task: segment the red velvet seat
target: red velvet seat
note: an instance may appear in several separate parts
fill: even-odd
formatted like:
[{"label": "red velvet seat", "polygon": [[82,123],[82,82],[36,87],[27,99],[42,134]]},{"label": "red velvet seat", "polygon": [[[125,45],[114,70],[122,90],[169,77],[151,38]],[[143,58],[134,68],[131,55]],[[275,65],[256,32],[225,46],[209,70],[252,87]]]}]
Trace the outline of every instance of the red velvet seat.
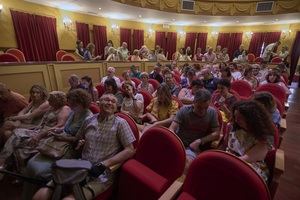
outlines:
[{"label": "red velvet seat", "polygon": [[180,76],[177,74],[173,74],[174,79],[178,85],[179,83],[180,85],[181,80]]},{"label": "red velvet seat", "polygon": [[217,200],[225,199],[236,200],[271,200],[267,185],[263,180],[254,170],[251,166],[234,155],[221,151],[207,151],[200,154],[192,163],[189,170],[182,189],[182,192],[177,199],[182,200],[202,199]]},{"label": "red velvet seat", "polygon": [[99,99],[105,92],[105,86],[102,84],[98,84],[97,86],[96,84],[96,90],[97,88]]},{"label": "red velvet seat", "polygon": [[67,54],[67,52],[63,50],[60,50],[56,52],[56,61],[61,61],[62,57],[66,54]]},{"label": "red velvet seat", "polygon": [[249,63],[253,63],[255,59],[255,55],[253,53],[249,53],[248,55],[248,59]]},{"label": "red velvet seat", "polygon": [[152,84],[154,88],[154,90],[157,90],[160,85],[160,83],[155,79],[149,79],[148,82]]},{"label": "red velvet seat", "polygon": [[256,57],[254,61],[255,63],[260,64],[263,62],[263,58],[259,57]]},{"label": "red velvet seat", "polygon": [[172,132],[166,128],[160,127],[153,127],[146,131],[141,138],[138,145],[135,156],[124,164],[121,169],[118,187],[117,199],[128,200],[157,200],[162,194],[176,179],[182,175],[185,164],[185,149],[180,139]]},{"label": "red velvet seat", "polygon": [[18,58],[20,62],[26,62],[26,60],[23,52],[18,49],[12,48],[10,49],[9,49],[5,52],[8,53],[13,54],[14,55]]},{"label": "red velvet seat", "polygon": [[238,93],[240,97],[245,99],[250,97],[253,93],[251,85],[247,82],[243,80],[236,80],[231,83],[231,89],[237,92]]},{"label": "red velvet seat", "polygon": [[139,93],[142,94],[142,95],[144,99],[144,114],[146,112],[146,108],[150,103],[153,97],[149,92],[144,90],[140,90]]},{"label": "red velvet seat", "polygon": [[130,79],[135,83],[136,87],[141,83],[141,80],[137,78],[133,77]]},{"label": "red velvet seat", "polygon": [[284,89],[280,86],[275,83],[266,83],[268,84],[260,85],[256,90],[257,92],[262,91],[266,91],[270,92],[273,96],[277,98],[283,106],[285,105],[286,97],[286,93]]},{"label": "red velvet seat", "polygon": [[279,57],[274,57],[273,59],[272,57],[271,64],[278,64],[282,63],[282,59]]},{"label": "red velvet seat", "polygon": [[94,114],[101,112],[100,111],[100,109],[98,105],[96,104],[98,103],[92,102],[91,103],[89,107],[90,111]]},{"label": "red velvet seat", "polygon": [[2,53],[4,54],[0,54],[0,62],[20,62],[20,61],[15,55],[8,53]]},{"label": "red velvet seat", "polygon": [[76,61],[76,59],[74,55],[72,54],[66,54],[61,57],[61,61]]}]

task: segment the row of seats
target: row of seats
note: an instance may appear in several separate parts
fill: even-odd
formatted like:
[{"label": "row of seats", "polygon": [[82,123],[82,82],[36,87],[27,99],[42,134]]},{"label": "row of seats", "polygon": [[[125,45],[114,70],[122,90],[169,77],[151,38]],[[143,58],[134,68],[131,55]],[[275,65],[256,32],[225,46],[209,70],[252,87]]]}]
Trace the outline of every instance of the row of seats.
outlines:
[{"label": "row of seats", "polygon": [[[246,56],[248,56],[248,59],[249,63],[255,63],[259,64],[263,62],[263,58],[259,57],[254,57],[256,56],[252,53],[250,53]],[[276,56],[277,57],[273,57],[271,61],[271,64],[278,64],[282,63],[282,59],[280,57]]]}]

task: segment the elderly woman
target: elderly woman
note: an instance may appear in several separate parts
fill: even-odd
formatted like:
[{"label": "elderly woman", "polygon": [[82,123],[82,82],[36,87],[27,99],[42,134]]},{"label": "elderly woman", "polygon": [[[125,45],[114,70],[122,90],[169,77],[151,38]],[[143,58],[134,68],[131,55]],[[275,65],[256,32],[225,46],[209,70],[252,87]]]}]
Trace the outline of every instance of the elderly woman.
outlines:
[{"label": "elderly woman", "polygon": [[132,53],[130,60],[133,61],[141,61],[141,59],[139,55],[139,51],[140,50],[136,49],[133,51],[133,55]]},{"label": "elderly woman", "polygon": [[233,119],[233,128],[230,133],[228,137],[228,142],[227,151],[231,152],[237,156],[241,159],[249,163],[258,174],[267,182],[269,175],[268,167],[264,161],[267,155],[268,151],[273,148],[274,140],[274,130],[272,122],[270,117],[265,108],[260,104],[254,101],[243,101],[236,103],[233,107],[232,113]]},{"label": "elderly woman", "polygon": [[199,46],[196,51],[196,55],[195,53],[193,60],[196,61],[202,61],[203,57],[203,56],[202,52],[201,54],[202,50]]},{"label": "elderly woman", "polygon": [[84,53],[84,60],[89,61],[94,61],[98,59],[101,59],[101,55],[100,57],[99,55],[95,57],[94,55],[95,51],[95,45],[93,43],[89,43],[86,47],[86,51]]},{"label": "elderly woman", "polygon": [[106,59],[108,55],[108,50],[109,48],[114,46],[112,40],[108,40],[107,45],[106,47],[105,45],[104,52],[104,58]]},{"label": "elderly woman", "polygon": [[99,101],[98,100],[98,93],[97,89],[93,86],[92,78],[88,76],[85,76],[81,78],[81,83],[84,88],[91,96],[93,102]]},{"label": "elderly woman", "polygon": [[32,128],[36,126],[41,122],[42,116],[46,113],[49,108],[49,104],[47,100],[48,96],[48,94],[47,90],[43,87],[39,85],[33,85],[30,90],[30,99],[31,101],[28,106],[27,106],[18,113],[18,115],[14,116],[8,117],[4,123],[2,130],[4,137],[8,139],[12,134],[13,129],[18,128]]},{"label": "elderly woman", "polygon": [[108,50],[108,55],[106,59],[106,61],[120,61],[122,60],[121,55],[119,51],[113,47],[110,47]]},{"label": "elderly woman", "polygon": [[121,112],[125,113],[133,117],[136,122],[140,122],[140,119],[143,113],[144,107],[144,100],[142,95],[138,93],[136,93],[134,86],[130,83],[132,82],[125,82],[124,85],[125,94],[121,108]]},{"label": "elderly woman", "polygon": [[[70,144],[68,149],[63,158],[69,158],[74,157],[74,151],[72,147],[78,140],[76,134],[82,126],[84,121],[88,118],[92,116],[89,106],[91,102],[91,98],[89,94],[85,90],[81,89],[77,89],[72,91],[67,94],[67,100],[68,104],[72,110],[63,129],[58,129],[52,134],[55,140],[69,142]],[[29,177],[34,177],[50,181],[52,175],[51,172],[51,167],[56,159],[40,153],[39,153],[29,160],[26,168],[25,169],[25,174]],[[32,184],[26,183],[24,184],[23,195],[24,199],[31,199],[33,195],[38,188]]]},{"label": "elderly woman", "polygon": [[148,81],[149,79],[149,74],[147,72],[143,72],[140,77],[141,77],[142,82],[138,85],[137,89],[138,91],[143,90],[148,91],[151,95],[154,91],[154,88],[152,84],[148,82],[150,81]]},{"label": "elderly woman", "polygon": [[230,93],[231,83],[229,80],[225,79],[222,79],[218,81],[217,86],[217,90],[212,97],[212,100],[211,100],[215,107],[219,109],[222,112],[223,116],[223,121],[228,122],[231,118],[231,111],[234,103],[238,101],[237,97]]},{"label": "elderly woman", "polygon": [[50,132],[62,129],[64,126],[70,112],[70,108],[66,104],[66,97],[65,93],[58,91],[54,91],[49,94],[48,102],[50,106],[49,110],[45,113],[39,125],[34,128],[36,129],[28,129],[20,128],[14,129],[13,134],[7,141],[3,149],[0,153],[0,166],[5,167],[6,161],[10,156],[14,155],[17,161],[17,166],[21,168],[24,167],[24,161],[37,152],[36,147],[40,140],[47,136]]}]

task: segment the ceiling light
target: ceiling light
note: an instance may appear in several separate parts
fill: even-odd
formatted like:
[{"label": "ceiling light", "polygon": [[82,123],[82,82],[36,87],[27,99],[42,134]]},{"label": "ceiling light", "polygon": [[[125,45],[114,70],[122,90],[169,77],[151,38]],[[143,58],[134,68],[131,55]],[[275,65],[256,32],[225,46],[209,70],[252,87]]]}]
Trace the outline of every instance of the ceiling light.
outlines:
[{"label": "ceiling light", "polygon": [[138,15],[139,18],[142,18],[142,15]]},{"label": "ceiling light", "polygon": [[203,23],[207,23],[208,22],[204,20]]},{"label": "ceiling light", "polygon": [[172,19],[172,21],[175,21],[175,19]]},{"label": "ceiling light", "polygon": [[97,9],[101,10],[103,8],[100,7]]},{"label": "ceiling light", "polygon": [[239,20],[237,20],[236,23],[239,23]]},{"label": "ceiling light", "polygon": [[277,21],[280,19],[275,19]]}]

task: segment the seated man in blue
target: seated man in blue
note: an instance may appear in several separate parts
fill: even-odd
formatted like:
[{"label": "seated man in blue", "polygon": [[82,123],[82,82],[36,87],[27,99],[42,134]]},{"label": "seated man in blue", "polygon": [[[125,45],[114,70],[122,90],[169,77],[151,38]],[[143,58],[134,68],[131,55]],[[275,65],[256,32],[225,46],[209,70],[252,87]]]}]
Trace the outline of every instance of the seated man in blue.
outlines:
[{"label": "seated man in blue", "polygon": [[220,126],[218,122],[218,113],[214,108],[209,106],[211,97],[210,91],[204,89],[200,89],[195,94],[194,101],[193,105],[187,106],[182,107],[177,113],[175,118],[172,123],[169,129],[176,133],[182,141],[186,149],[187,160],[186,161],[186,168],[185,170],[186,172],[190,164],[197,156],[201,151],[209,149],[212,141],[219,139],[220,130]]}]

